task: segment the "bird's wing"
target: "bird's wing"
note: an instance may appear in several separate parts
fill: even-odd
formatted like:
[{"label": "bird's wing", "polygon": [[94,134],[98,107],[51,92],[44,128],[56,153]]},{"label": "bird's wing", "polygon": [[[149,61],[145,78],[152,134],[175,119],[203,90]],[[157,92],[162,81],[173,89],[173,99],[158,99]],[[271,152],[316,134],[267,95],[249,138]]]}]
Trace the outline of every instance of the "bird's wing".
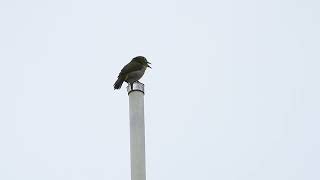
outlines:
[{"label": "bird's wing", "polygon": [[117,77],[124,75],[126,75],[131,72],[140,70],[144,67],[140,64],[135,62],[131,62],[129,63],[123,67],[123,68],[119,74],[119,76]]}]

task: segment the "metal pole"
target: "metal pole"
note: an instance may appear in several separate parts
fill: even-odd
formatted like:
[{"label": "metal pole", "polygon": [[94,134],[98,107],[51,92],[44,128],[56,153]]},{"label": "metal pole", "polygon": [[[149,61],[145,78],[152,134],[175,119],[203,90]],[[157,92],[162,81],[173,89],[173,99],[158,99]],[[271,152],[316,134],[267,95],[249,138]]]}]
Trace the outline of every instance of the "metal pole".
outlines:
[{"label": "metal pole", "polygon": [[127,90],[129,98],[129,105],[130,127],[130,145],[131,165],[131,180],[146,180],[145,156],[145,138],[144,115],[144,84],[139,82],[135,82],[132,87],[128,84]]}]

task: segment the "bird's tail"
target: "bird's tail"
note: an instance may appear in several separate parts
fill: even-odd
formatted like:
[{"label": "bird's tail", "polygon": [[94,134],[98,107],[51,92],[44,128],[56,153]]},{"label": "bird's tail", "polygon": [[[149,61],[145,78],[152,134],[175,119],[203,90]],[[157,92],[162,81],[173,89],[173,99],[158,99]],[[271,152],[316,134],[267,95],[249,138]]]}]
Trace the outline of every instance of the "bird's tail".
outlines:
[{"label": "bird's tail", "polygon": [[117,80],[114,84],[114,89],[120,89],[123,83],[125,78],[121,76],[119,76]]}]

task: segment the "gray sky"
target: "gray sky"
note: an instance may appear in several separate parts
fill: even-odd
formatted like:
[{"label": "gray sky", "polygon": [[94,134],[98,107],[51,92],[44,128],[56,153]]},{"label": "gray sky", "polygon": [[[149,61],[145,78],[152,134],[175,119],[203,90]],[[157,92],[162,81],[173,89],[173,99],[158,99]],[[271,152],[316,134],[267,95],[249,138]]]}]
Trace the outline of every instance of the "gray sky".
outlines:
[{"label": "gray sky", "polygon": [[128,99],[125,88],[115,92],[112,86],[121,68],[135,56],[144,55],[153,64],[153,69],[147,72],[142,80],[146,85],[145,101],[147,166],[147,177],[151,180],[178,179],[191,180],[197,179],[208,180],[320,180],[320,87],[319,83],[320,71],[320,2],[315,0],[274,0],[264,1],[242,0],[208,1],[164,0],[155,2],[149,1],[61,0],[50,1],[44,0],[1,0],[0,8],[0,180],[119,180],[130,179],[128,106]]}]

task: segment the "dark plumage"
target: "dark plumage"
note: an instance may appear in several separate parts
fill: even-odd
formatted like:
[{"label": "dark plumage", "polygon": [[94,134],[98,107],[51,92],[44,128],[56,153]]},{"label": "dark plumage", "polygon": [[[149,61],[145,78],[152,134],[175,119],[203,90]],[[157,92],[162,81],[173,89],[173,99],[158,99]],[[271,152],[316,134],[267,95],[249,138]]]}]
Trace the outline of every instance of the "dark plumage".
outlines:
[{"label": "dark plumage", "polygon": [[149,65],[150,64],[145,57],[141,56],[136,56],[138,57],[133,58],[128,64],[124,66],[118,76],[118,78],[114,84],[114,89],[120,89],[124,81],[132,85],[133,83],[137,81],[143,76],[145,71],[148,67],[151,68]]}]

